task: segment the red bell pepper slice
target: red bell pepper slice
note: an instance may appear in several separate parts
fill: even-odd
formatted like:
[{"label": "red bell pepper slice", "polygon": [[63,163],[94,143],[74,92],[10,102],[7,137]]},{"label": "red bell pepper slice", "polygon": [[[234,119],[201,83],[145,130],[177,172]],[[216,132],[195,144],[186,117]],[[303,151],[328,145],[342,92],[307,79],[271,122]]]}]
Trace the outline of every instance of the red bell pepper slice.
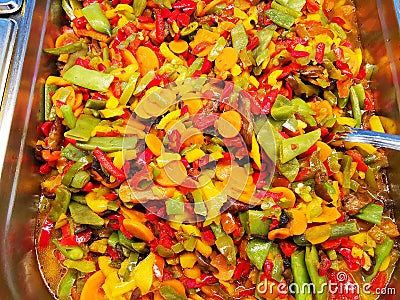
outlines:
[{"label": "red bell pepper slice", "polygon": [[279,244],[280,248],[285,256],[287,257],[291,257],[291,256],[295,251],[297,249],[297,245],[288,241],[284,240],[281,240],[283,241]]},{"label": "red bell pepper slice", "polygon": [[315,58],[316,62],[321,64],[323,61],[325,49],[325,44],[323,42],[319,42],[316,47],[316,51]]},{"label": "red bell pepper slice", "polygon": [[318,272],[319,276],[326,276],[328,271],[331,267],[332,266],[332,262],[324,253],[321,257],[321,260],[319,265]]},{"label": "red bell pepper slice", "polygon": [[259,40],[258,36],[254,36],[250,41],[247,46],[247,50],[251,50],[255,49],[258,45],[259,44]]},{"label": "red bell pepper slice", "polygon": [[339,247],[336,251],[342,255],[346,263],[350,270],[355,271],[359,269],[361,264],[361,260],[352,256],[352,250],[348,248]]},{"label": "red bell pepper slice", "polygon": [[48,247],[51,236],[51,232],[54,226],[54,224],[51,220],[47,219],[46,219],[43,224],[41,231],[39,242],[39,247],[43,248],[47,248]]},{"label": "red bell pepper slice", "polygon": [[174,3],[172,6],[175,9],[179,9],[188,14],[189,15],[190,15],[196,10],[197,6],[196,2],[195,2],[191,0],[182,0]]},{"label": "red bell pepper slice", "polygon": [[40,127],[41,132],[47,137],[48,137],[50,132],[53,125],[53,122],[51,121],[47,121],[43,123]]},{"label": "red bell pepper slice", "polygon": [[346,153],[348,155],[351,157],[352,157],[353,161],[357,162],[357,170],[363,172],[367,172],[368,170],[368,165],[366,165],[364,161],[364,157],[361,154],[361,153],[356,150],[347,150]]},{"label": "red bell pepper slice", "polygon": [[109,254],[112,260],[118,260],[120,259],[120,255],[119,254],[114,248],[109,245],[107,247],[107,254]]},{"label": "red bell pepper slice", "polygon": [[45,175],[51,172],[52,168],[49,164],[50,163],[46,163],[42,165],[41,165],[39,169],[39,173],[42,175]]},{"label": "red bell pepper slice", "polygon": [[120,180],[124,180],[126,177],[123,171],[115,166],[107,155],[101,150],[97,147],[93,152],[94,156],[98,159],[101,165],[113,176],[117,179]]},{"label": "red bell pepper slice", "polygon": [[211,230],[207,230],[203,232],[202,231],[202,236],[205,241],[208,242],[213,242],[215,241],[215,237],[212,231]]},{"label": "red bell pepper slice", "polygon": [[338,25],[343,26],[346,22],[341,18],[337,16],[336,16],[332,18],[331,21],[338,24]]},{"label": "red bell pepper slice", "polygon": [[302,58],[307,57],[311,54],[305,51],[299,51],[295,50],[291,52],[292,57],[295,58]]},{"label": "red bell pepper slice", "polygon": [[77,29],[85,29],[87,24],[88,24],[88,23],[87,19],[83,16],[82,16],[78,18],[76,18],[73,20],[72,21]]},{"label": "red bell pepper slice", "polygon": [[385,287],[387,280],[387,273],[382,271],[381,270],[371,282],[371,286],[370,290],[375,292],[381,290]]},{"label": "red bell pepper slice", "polygon": [[185,27],[189,25],[190,21],[190,16],[188,14],[184,13],[179,13],[178,17],[177,18],[177,23],[179,27]]},{"label": "red bell pepper slice", "polygon": [[340,239],[335,239],[326,241],[321,244],[321,247],[325,250],[332,250],[336,249],[341,245],[342,239],[343,238],[338,238]]},{"label": "red bell pepper slice", "polygon": [[266,259],[264,263],[263,268],[264,273],[267,277],[268,279],[272,278],[270,277],[274,266],[273,261],[270,259]]},{"label": "red bell pepper slice", "polygon": [[159,8],[157,11],[156,9],[156,39],[161,42],[164,40],[164,20],[162,17],[162,12]]},{"label": "red bell pepper slice", "polygon": [[328,281],[333,289],[333,290],[329,295],[329,299],[334,300],[360,300],[360,298],[356,284],[351,274],[347,271],[343,269],[338,271],[331,269],[328,272]]}]

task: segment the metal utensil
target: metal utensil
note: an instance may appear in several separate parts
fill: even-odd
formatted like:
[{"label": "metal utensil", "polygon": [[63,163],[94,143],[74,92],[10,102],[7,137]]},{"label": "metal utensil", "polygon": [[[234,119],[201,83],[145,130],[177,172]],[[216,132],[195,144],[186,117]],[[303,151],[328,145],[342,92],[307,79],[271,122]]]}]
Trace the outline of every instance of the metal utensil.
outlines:
[{"label": "metal utensil", "polygon": [[345,141],[350,142],[359,142],[373,145],[374,146],[392,149],[395,150],[400,150],[400,136],[398,135],[384,133],[367,130],[356,128],[349,128],[344,131],[337,133],[336,139]]}]

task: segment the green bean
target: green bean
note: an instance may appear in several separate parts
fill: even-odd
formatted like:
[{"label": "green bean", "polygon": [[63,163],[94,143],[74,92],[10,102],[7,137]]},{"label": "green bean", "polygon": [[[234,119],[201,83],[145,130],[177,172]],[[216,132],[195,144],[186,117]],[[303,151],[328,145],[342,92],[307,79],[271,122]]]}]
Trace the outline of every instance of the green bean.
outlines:
[{"label": "green bean", "polygon": [[67,258],[71,260],[79,260],[83,258],[84,257],[84,253],[82,249],[78,246],[61,246],[57,240],[55,239],[52,240],[52,241],[57,249],[58,250]]},{"label": "green bean", "polygon": [[351,176],[350,171],[352,160],[352,159],[350,156],[346,155],[344,155],[342,159],[342,163],[343,173],[343,188],[348,189],[350,189],[351,185]]},{"label": "green bean", "polygon": [[94,261],[84,260],[72,260],[68,259],[63,262],[64,266],[75,269],[84,273],[90,273],[95,271],[96,269],[96,265]]},{"label": "green bean", "polygon": [[356,121],[356,123],[355,127],[360,128],[361,126],[362,113],[360,107],[361,99],[357,93],[353,85],[351,88],[350,86],[349,96],[350,94],[350,100],[352,108],[353,117]]},{"label": "green bean", "polygon": [[364,109],[364,103],[366,96],[364,88],[360,82],[359,84],[357,84],[352,87],[354,90],[356,94],[359,101],[360,107],[362,109]]},{"label": "green bean", "polygon": [[82,49],[83,47],[84,42],[81,40],[78,41],[74,43],[65,45],[60,47],[54,48],[49,48],[42,50],[46,53],[54,55],[68,54],[73,53],[77,51]]},{"label": "green bean", "polygon": [[196,58],[195,60],[190,66],[187,71],[187,77],[190,77],[195,71],[200,70],[203,64],[204,60],[204,58]]},{"label": "green bean", "polygon": [[318,273],[319,258],[317,250],[315,246],[307,246],[305,256],[305,262],[309,276],[314,286],[315,292],[315,300],[327,300],[327,280],[326,276],[320,276]]},{"label": "green bean", "polygon": [[162,286],[159,290],[160,293],[163,298],[167,300],[183,300],[187,299],[187,298],[178,293],[175,289],[170,286],[166,285],[167,286]]},{"label": "green bean", "polygon": [[292,269],[296,289],[295,294],[296,300],[307,300],[312,299],[312,295],[310,289],[306,289],[309,285],[310,281],[305,263],[305,250],[296,250],[291,257],[291,271]]},{"label": "green bean", "polygon": [[77,120],[76,123],[75,127],[64,133],[65,137],[73,139],[77,141],[81,141],[85,142],[89,141],[92,132],[95,127],[99,124],[100,120],[100,119],[94,117],[89,115],[82,114]]},{"label": "green bean", "polygon": [[53,85],[45,84],[44,89],[44,119],[47,121],[54,121],[56,116],[55,110],[53,104],[53,102],[51,98],[51,95],[55,93],[58,88],[58,86],[57,85]]},{"label": "green bean", "polygon": [[226,44],[226,40],[225,38],[221,36],[221,38],[220,36],[211,50],[208,56],[208,58],[210,61],[214,61],[222,51]]},{"label": "green bean", "polygon": [[348,236],[354,235],[359,233],[359,229],[356,221],[350,221],[346,222],[339,223],[333,224],[331,224],[331,234],[330,239],[335,239]]},{"label": "green bean", "polygon": [[62,0],[62,7],[70,19],[71,20],[73,20],[77,17],[74,14],[73,8],[72,8],[67,0]]}]

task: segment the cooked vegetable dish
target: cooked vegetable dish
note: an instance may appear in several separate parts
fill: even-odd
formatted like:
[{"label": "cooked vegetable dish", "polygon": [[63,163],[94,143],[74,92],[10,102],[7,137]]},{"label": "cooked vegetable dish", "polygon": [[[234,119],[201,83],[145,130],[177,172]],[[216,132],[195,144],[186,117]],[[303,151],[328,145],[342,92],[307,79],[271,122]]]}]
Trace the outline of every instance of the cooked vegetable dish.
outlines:
[{"label": "cooked vegetable dish", "polygon": [[157,300],[190,299],[375,299],[384,293],[399,256],[396,239],[400,234],[394,221],[386,174],[388,160],[383,150],[366,144],[343,142],[337,135],[351,127],[392,133],[396,126],[391,120],[376,114],[373,95],[368,85],[376,68],[367,61],[368,56],[359,43],[354,5],[348,1],[319,0],[61,0],[65,22],[51,48],[44,49],[44,55],[54,58],[55,73],[47,77],[44,87],[43,121],[35,153],[43,179],[36,242],[38,259],[44,279],[56,299],[99,299]]}]

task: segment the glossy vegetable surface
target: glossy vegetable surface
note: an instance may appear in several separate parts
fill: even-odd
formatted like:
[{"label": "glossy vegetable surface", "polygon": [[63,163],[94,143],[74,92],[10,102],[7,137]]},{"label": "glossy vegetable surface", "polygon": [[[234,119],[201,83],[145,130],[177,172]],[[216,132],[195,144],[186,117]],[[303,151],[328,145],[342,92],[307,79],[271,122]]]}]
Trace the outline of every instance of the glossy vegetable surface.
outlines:
[{"label": "glossy vegetable surface", "polygon": [[[50,274],[49,257],[55,262],[59,280],[51,280],[50,287],[62,299],[326,299],[348,299],[329,290],[330,283],[371,283],[375,290],[386,285],[399,255],[394,242],[400,234],[393,220],[385,173],[388,163],[384,151],[365,144],[336,142],[334,135],[346,126],[385,131],[380,118],[375,113],[366,75],[363,51],[358,43],[354,7],[345,1],[283,0],[266,1],[226,0],[74,1],[62,1],[68,19],[53,47],[44,50],[45,55],[56,55],[60,74],[48,78],[45,87],[45,118],[36,147],[36,156],[40,163],[43,193],[38,235],[39,259],[45,274]],[[356,294],[350,299],[375,299],[378,295]]]}]

